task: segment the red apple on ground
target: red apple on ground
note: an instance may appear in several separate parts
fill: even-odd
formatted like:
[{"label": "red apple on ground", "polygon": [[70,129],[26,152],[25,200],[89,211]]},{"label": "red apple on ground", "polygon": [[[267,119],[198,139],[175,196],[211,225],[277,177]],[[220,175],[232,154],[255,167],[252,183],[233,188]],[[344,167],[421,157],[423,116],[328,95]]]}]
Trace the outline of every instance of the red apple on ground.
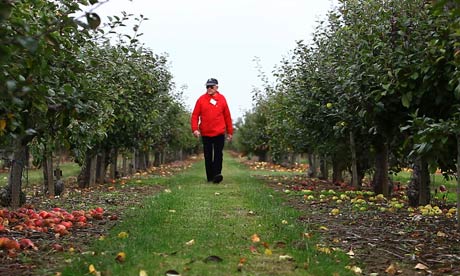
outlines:
[{"label": "red apple on ground", "polygon": [[38,250],[38,249],[33,242],[29,239],[24,238],[19,241],[19,243],[21,248],[24,249],[29,249]]},{"label": "red apple on ground", "polygon": [[61,225],[63,225],[67,228],[65,229],[69,229],[73,226],[72,222],[68,221],[65,221],[61,222]]},{"label": "red apple on ground", "polygon": [[62,245],[56,243],[51,246],[55,251],[62,251],[64,250]]}]

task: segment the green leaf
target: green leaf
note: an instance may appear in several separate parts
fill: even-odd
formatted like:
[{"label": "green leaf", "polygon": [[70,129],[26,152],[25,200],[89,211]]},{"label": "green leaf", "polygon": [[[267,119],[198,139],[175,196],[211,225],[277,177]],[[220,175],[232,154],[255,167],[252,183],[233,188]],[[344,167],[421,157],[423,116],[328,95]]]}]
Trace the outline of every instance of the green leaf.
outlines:
[{"label": "green leaf", "polygon": [[17,85],[17,82],[14,80],[9,80],[5,82],[7,83],[6,84],[8,91],[12,91],[16,89]]},{"label": "green leaf", "polygon": [[402,103],[403,106],[407,108],[409,108],[411,100],[412,100],[412,94],[410,93],[406,93],[404,94],[403,94],[401,99]]},{"label": "green leaf", "polygon": [[400,131],[403,132],[410,129],[412,127],[409,125],[405,125],[407,126],[400,127]]},{"label": "green leaf", "polygon": [[46,113],[48,110],[48,105],[44,102],[35,102],[33,105],[33,107],[37,110],[42,113]]},{"label": "green leaf", "polygon": [[409,77],[414,80],[418,79],[419,75],[417,72],[415,72]]},{"label": "green leaf", "polygon": [[457,99],[460,99],[460,80],[459,83],[456,87],[454,91],[454,94]]},{"label": "green leaf", "polygon": [[25,133],[28,135],[33,135],[37,134],[37,131],[34,129],[30,128],[26,130],[25,129]]},{"label": "green leaf", "polygon": [[424,153],[425,150],[427,146],[427,143],[423,143],[419,145],[418,144],[418,148],[417,152],[420,154]]},{"label": "green leaf", "polygon": [[65,92],[70,94],[74,92],[75,90],[70,84],[66,84],[62,87],[64,91]]},{"label": "green leaf", "polygon": [[13,104],[18,106],[22,106],[24,105],[24,101],[17,97],[13,97],[12,100]]},{"label": "green leaf", "polygon": [[5,1],[2,1],[0,4],[0,22],[4,20],[9,18],[11,14],[12,8],[12,4],[10,3],[5,3]]},{"label": "green leaf", "polygon": [[38,46],[38,41],[35,39],[31,37],[18,37],[17,40],[19,44],[28,50],[33,53],[34,52],[37,50]]},{"label": "green leaf", "polygon": [[438,58],[437,58],[435,62],[435,64],[436,64],[445,59],[445,58],[446,57],[442,56]]}]

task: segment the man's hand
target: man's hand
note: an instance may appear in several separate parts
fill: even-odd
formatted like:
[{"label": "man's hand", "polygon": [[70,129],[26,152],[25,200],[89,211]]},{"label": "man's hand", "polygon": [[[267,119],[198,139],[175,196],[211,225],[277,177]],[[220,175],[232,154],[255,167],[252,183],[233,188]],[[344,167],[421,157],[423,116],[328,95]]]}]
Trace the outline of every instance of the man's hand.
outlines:
[{"label": "man's hand", "polygon": [[227,140],[228,142],[232,141],[233,136],[229,134],[227,136]]},{"label": "man's hand", "polygon": [[201,135],[199,130],[195,130],[193,133],[193,135],[197,138],[199,138]]}]

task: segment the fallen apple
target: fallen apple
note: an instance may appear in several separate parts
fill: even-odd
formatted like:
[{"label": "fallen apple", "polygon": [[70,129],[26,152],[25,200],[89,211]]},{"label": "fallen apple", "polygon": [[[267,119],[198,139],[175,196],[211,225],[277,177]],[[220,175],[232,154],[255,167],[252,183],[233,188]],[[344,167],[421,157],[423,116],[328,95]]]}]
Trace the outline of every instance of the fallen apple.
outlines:
[{"label": "fallen apple", "polygon": [[55,243],[51,245],[52,249],[56,250],[54,251],[58,251],[60,252],[64,250],[63,246],[59,244]]},{"label": "fallen apple", "polygon": [[64,217],[65,220],[68,221],[73,221],[75,220],[75,216],[71,214],[65,214]]},{"label": "fallen apple", "polygon": [[65,226],[67,230],[71,228],[73,226],[72,222],[68,221],[63,221],[62,220],[61,225],[64,225]]},{"label": "fallen apple", "polygon": [[45,225],[45,221],[42,219],[37,219],[33,221],[35,225],[35,226],[42,227]]},{"label": "fallen apple", "polygon": [[38,250],[38,249],[35,245],[30,239],[24,238],[19,241],[19,243],[21,248],[24,249],[29,249]]},{"label": "fallen apple", "polygon": [[10,239],[6,237],[1,237],[0,240],[0,248],[3,248],[8,250],[15,249],[20,249],[20,245],[17,241]]},{"label": "fallen apple", "polygon": [[331,210],[330,214],[335,216],[339,214],[340,214],[340,210],[337,208],[335,208]]},{"label": "fallen apple", "polygon": [[45,219],[50,217],[51,215],[51,214],[45,211],[41,211],[40,213],[39,211],[39,216]]},{"label": "fallen apple", "polygon": [[55,225],[53,229],[55,233],[62,235],[66,235],[70,233],[69,232],[64,225],[60,224],[56,224],[58,225]]}]

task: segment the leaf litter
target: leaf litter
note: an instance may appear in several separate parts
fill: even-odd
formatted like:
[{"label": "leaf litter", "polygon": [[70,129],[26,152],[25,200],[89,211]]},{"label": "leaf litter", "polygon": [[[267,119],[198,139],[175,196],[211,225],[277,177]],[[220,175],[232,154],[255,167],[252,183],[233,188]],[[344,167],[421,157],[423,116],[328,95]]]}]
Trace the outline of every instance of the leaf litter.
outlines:
[{"label": "leaf litter", "polygon": [[[151,196],[160,192],[172,192],[159,185],[145,185],[141,180],[152,175],[163,177],[172,175],[189,167],[195,160],[186,160],[148,169],[148,172],[137,173],[128,178],[124,178],[104,184],[84,189],[79,188],[75,179],[68,181],[64,194],[59,197],[49,199],[40,194],[42,190],[42,184],[30,184],[22,189],[27,195],[27,208],[35,211],[48,210],[58,207],[68,211],[93,209],[96,205],[105,212],[98,214],[97,219],[89,219],[85,227],[72,227],[67,235],[55,235],[53,231],[45,232],[39,232],[26,229],[18,230],[17,223],[9,221],[7,229],[2,233],[2,237],[14,240],[22,241],[23,248],[13,255],[0,249],[0,275],[36,275],[51,274],[61,267],[70,260],[64,259],[63,252],[68,252],[75,255],[79,254],[94,253],[87,250],[95,239],[104,239],[110,229],[114,227],[118,222],[122,221],[126,211],[133,208],[143,208],[140,198]],[[124,262],[127,257],[123,251],[114,258],[114,262]],[[89,265],[88,270],[91,275],[101,275],[94,265]],[[122,239],[129,237],[129,232],[119,232],[118,237]],[[133,183],[128,186],[128,182]]]},{"label": "leaf litter", "polygon": [[[287,199],[289,205],[301,211],[302,215],[298,218],[298,222],[309,224],[312,229],[317,229],[322,243],[339,248],[350,256],[351,264],[348,268],[358,274],[362,273],[373,275],[460,275],[460,234],[456,227],[455,219],[451,214],[456,210],[453,206],[440,202],[439,206],[427,206],[417,209],[408,208],[404,189],[397,191],[388,199],[375,195],[370,191],[370,187],[364,187],[362,192],[355,191],[346,185],[336,185],[327,181],[309,178],[305,176],[305,167],[292,168],[286,169],[278,165],[272,165],[265,163],[246,161],[245,163],[254,170],[285,171],[301,173],[288,176],[274,176],[258,175],[254,177],[262,179],[272,188]],[[328,246],[319,246],[320,251],[328,252]],[[304,233],[310,237],[313,233]]]}]

